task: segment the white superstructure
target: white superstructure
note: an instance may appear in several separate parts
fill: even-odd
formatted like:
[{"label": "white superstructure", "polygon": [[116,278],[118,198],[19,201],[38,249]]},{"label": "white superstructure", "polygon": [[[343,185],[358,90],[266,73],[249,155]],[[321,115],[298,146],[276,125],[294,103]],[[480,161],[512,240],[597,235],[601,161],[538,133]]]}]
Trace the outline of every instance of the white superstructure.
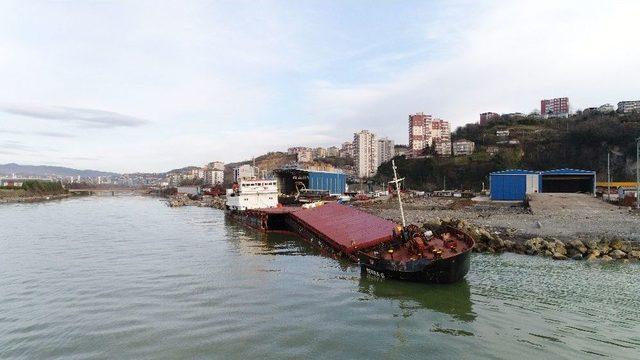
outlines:
[{"label": "white superstructure", "polygon": [[278,197],[277,184],[276,180],[241,180],[238,185],[231,189],[227,189],[227,197],[226,204],[228,209],[233,210],[244,210],[266,208],[273,208],[278,206]]}]

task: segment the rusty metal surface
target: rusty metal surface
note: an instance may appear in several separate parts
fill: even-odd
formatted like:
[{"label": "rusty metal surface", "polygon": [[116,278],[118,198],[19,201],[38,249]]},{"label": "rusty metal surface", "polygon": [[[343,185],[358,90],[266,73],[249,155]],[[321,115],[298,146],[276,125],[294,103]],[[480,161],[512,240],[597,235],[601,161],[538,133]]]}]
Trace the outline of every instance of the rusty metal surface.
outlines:
[{"label": "rusty metal surface", "polygon": [[301,209],[300,207],[285,206],[283,207],[256,209],[254,211],[261,213],[272,214],[286,214],[291,213],[297,211]]},{"label": "rusty metal surface", "polygon": [[334,203],[328,203],[320,207],[309,209],[301,209],[290,214],[292,218],[302,225],[320,235],[333,247],[348,254],[377,245],[392,239],[392,232],[396,224],[392,222],[347,206]]}]

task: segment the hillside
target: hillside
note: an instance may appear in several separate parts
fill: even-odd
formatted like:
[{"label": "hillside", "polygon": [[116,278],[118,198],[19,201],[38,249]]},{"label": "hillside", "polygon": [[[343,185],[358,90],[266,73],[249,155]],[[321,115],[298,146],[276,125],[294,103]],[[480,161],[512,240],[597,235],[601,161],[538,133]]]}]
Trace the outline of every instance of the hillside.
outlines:
[{"label": "hillside", "polygon": [[283,152],[271,152],[264,155],[259,156],[252,160],[240,161],[242,162],[229,163],[225,165],[225,172],[224,177],[226,183],[231,183],[233,180],[233,168],[246,164],[254,164],[262,171],[271,171],[273,170],[294,162],[297,160],[297,156],[288,154]]},{"label": "hillside", "polygon": [[[407,177],[407,185],[411,187],[432,190],[442,188],[445,180],[448,188],[481,189],[483,181],[487,187],[489,172],[515,168],[542,170],[557,168],[577,168],[597,171],[599,180],[606,180],[607,152],[611,151],[611,165],[612,179],[618,181],[631,180],[635,179],[635,138],[640,136],[640,114],[612,114],[578,114],[566,119],[544,119],[537,117],[510,117],[504,116],[485,125],[469,124],[456,130],[452,136],[454,140],[463,138],[476,142],[476,151],[472,156],[447,158],[405,159],[396,159],[400,174]],[[384,180],[391,177],[391,164],[382,164],[379,170],[378,180]],[[489,154],[487,150],[494,152]]]},{"label": "hillside", "polygon": [[18,176],[58,176],[62,177],[71,176],[91,177],[104,176],[113,176],[118,174],[110,172],[106,172],[94,170],[81,170],[65,167],[38,165],[37,166],[31,165],[21,165],[14,163],[10,163],[8,164],[0,164],[0,175],[8,175],[15,174]]}]

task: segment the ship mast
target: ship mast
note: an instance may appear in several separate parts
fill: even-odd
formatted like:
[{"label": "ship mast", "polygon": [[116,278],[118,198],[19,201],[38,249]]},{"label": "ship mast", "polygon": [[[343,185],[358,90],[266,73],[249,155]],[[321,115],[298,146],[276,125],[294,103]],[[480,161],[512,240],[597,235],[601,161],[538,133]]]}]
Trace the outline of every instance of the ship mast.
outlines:
[{"label": "ship mast", "polygon": [[404,180],[404,178],[398,179],[397,174],[397,168],[395,164],[395,160],[392,160],[392,165],[394,176],[394,180],[389,182],[390,183],[394,183],[396,187],[397,194],[399,205],[402,222],[403,228],[406,226],[405,218],[404,214],[402,201],[401,198],[400,186],[400,182]]}]

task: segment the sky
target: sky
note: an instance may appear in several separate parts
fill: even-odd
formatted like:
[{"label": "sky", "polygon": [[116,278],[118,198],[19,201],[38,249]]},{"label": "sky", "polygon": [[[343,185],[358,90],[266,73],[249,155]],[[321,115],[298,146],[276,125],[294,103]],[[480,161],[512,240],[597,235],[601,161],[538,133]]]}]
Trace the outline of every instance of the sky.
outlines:
[{"label": "sky", "polygon": [[227,162],[240,161],[272,151],[284,151],[291,146],[333,146],[352,139],[355,131],[368,129],[401,145],[408,142],[407,118],[410,113],[425,112],[450,121],[453,128],[478,121],[479,112],[528,112],[539,108],[540,99],[568,96],[573,110],[626,100],[640,99],[639,1],[230,1],[1,1],[0,6],[0,163],[40,164],[119,172],[157,172],[219,160]]}]

